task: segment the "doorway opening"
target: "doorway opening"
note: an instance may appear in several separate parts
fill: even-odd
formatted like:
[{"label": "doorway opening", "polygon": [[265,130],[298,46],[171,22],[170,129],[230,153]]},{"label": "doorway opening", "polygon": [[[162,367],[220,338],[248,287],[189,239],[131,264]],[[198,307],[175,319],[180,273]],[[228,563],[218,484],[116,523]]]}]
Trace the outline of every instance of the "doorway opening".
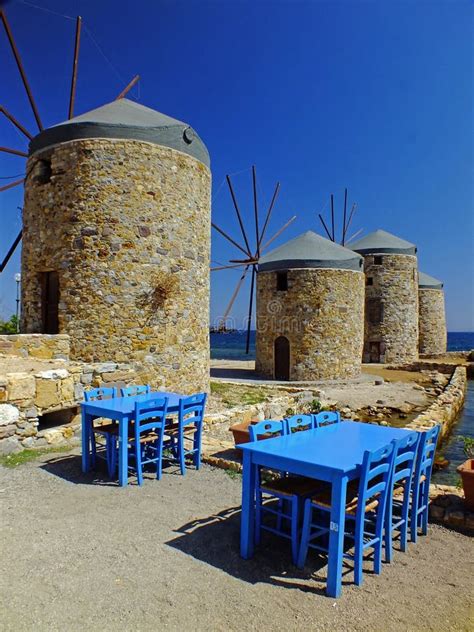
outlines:
[{"label": "doorway opening", "polygon": [[281,336],[274,341],[274,375],[276,380],[289,381],[290,377],[290,344],[288,338]]}]

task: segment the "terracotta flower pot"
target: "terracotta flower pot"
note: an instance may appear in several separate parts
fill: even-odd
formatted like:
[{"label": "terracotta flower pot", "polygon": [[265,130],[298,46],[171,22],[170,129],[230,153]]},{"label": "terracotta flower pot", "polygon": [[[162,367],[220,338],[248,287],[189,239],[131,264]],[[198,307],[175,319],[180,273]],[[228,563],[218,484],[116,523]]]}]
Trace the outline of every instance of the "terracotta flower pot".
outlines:
[{"label": "terracotta flower pot", "polygon": [[457,467],[457,471],[460,473],[464,490],[465,502],[466,505],[469,509],[474,510],[474,459],[467,459],[464,463]]},{"label": "terracotta flower pot", "polygon": [[234,442],[236,446],[239,444],[250,442],[250,435],[248,427],[252,424],[258,423],[258,420],[253,420],[248,422],[244,422],[232,425],[229,429],[233,434]]}]

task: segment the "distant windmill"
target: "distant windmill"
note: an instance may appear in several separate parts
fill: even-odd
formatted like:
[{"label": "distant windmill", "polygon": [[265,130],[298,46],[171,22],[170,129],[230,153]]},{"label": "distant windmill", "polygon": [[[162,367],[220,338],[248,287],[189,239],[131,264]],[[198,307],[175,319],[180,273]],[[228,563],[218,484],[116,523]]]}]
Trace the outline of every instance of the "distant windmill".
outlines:
[{"label": "distant windmill", "polygon": [[295,215],[289,220],[267,241],[263,242],[270,219],[280,188],[281,183],[277,182],[271,201],[266,214],[262,230],[260,231],[256,175],[256,168],[252,166],[253,197],[254,209],[255,237],[255,247],[251,248],[244,226],[242,217],[229,174],[225,177],[227,181],[243,239],[243,243],[240,244],[231,237],[214,223],[212,223],[213,228],[217,231],[245,255],[245,259],[235,259],[229,260],[229,265],[220,265],[211,269],[211,271],[244,268],[241,276],[219,323],[218,330],[225,331],[225,323],[249,270],[251,269],[251,279],[248,314],[246,348],[246,353],[249,353],[251,323],[255,284],[255,277],[258,272],[258,264],[261,255],[270,245],[296,218]]},{"label": "distant windmill", "polygon": [[[348,231],[355,213],[356,208],[356,204],[354,203],[347,218],[347,201],[348,193],[347,188],[345,188],[344,195],[344,199],[343,216],[341,236],[340,244],[343,246],[347,243],[351,241],[362,232],[362,228],[349,238],[347,238]],[[328,228],[321,213],[318,214],[321,223],[328,237],[331,241],[336,242],[336,228],[335,223],[334,200],[334,196],[332,193],[330,197],[331,205],[331,232]]]},{"label": "distant windmill", "polygon": [[[0,17],[2,22],[19,72],[39,131],[43,130],[42,122],[26,76],[25,70],[8,21],[4,9],[0,9]],[[79,15],[76,20],[76,25],[74,51],[73,57],[71,82],[68,111],[68,119],[74,118],[74,110],[79,52],[82,23],[82,19]],[[0,114],[2,114],[29,140],[33,140],[33,134],[28,131],[4,106],[0,104]],[[22,238],[22,231],[21,229],[13,242],[4,258],[0,262],[0,273],[3,271],[11,257],[15,251]],[[26,158],[28,158],[28,151],[6,147],[0,147],[0,151]],[[124,97],[135,85],[138,81],[140,77],[136,75],[116,98],[119,99]],[[2,192],[23,184],[25,178],[21,178],[4,185],[0,186],[0,192]]]}]

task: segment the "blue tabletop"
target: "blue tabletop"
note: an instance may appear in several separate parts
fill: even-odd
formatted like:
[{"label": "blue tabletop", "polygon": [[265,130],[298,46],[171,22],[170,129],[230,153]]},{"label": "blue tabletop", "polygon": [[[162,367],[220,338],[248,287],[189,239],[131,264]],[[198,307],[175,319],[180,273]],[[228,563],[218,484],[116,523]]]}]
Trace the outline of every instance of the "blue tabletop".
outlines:
[{"label": "blue tabletop", "polygon": [[315,465],[342,472],[347,472],[362,464],[363,455],[366,450],[376,450],[382,447],[394,439],[399,439],[414,432],[406,429],[386,427],[370,424],[346,421],[317,429],[299,432],[288,435],[238,445],[245,452],[252,452],[256,457],[260,454],[311,465]]},{"label": "blue tabletop", "polygon": [[88,407],[96,409],[100,409],[109,412],[114,412],[122,414],[128,414],[133,412],[135,408],[135,402],[140,401],[144,401],[155,398],[166,397],[168,398],[168,409],[178,409],[180,399],[184,397],[184,395],[172,392],[150,392],[150,393],[136,396],[118,397],[107,399],[80,403],[84,407]]}]

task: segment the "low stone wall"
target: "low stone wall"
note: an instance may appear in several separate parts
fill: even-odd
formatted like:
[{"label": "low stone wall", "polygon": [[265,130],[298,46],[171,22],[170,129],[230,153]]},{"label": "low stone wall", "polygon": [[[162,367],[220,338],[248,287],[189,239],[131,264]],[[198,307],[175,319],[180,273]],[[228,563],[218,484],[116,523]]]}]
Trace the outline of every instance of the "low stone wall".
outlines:
[{"label": "low stone wall", "polygon": [[0,354],[25,358],[46,359],[54,359],[69,360],[70,346],[70,339],[68,335],[62,334],[53,335],[45,334],[17,334],[15,335],[0,335]]},{"label": "low stone wall", "polygon": [[436,522],[460,531],[474,534],[474,512],[467,509],[464,503],[462,491],[456,487],[441,485],[430,485],[430,507],[429,512],[431,521]]},{"label": "low stone wall", "polygon": [[[0,376],[0,456],[24,449],[42,447],[51,444],[58,445],[72,441],[80,435],[80,424],[79,403],[84,399],[84,389],[97,387],[103,385],[124,385],[138,382],[137,373],[133,365],[109,362],[88,364],[78,363],[64,363],[64,367],[47,368],[40,371],[7,373]],[[57,413],[58,422],[41,430],[41,417],[51,413]]]},{"label": "low stone wall", "polygon": [[441,441],[449,434],[451,427],[457,418],[464,402],[467,385],[467,374],[465,366],[458,366],[455,369],[448,383],[445,388],[432,404],[424,411],[417,416],[407,427],[417,430],[426,430],[437,424],[441,424]]}]

